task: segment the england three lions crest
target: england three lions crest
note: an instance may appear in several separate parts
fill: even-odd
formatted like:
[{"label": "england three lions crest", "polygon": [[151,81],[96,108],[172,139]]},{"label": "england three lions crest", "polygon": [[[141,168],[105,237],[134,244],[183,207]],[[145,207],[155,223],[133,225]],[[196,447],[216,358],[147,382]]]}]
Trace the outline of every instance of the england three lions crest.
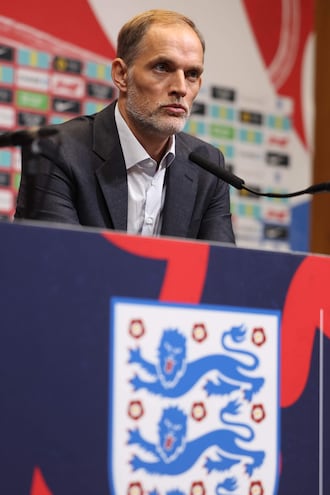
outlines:
[{"label": "england three lions crest", "polygon": [[138,300],[116,299],[111,302],[109,373],[109,418],[108,467],[110,492],[116,495],[251,495],[276,494],[278,482],[279,438],[279,312],[241,308],[168,304]]}]

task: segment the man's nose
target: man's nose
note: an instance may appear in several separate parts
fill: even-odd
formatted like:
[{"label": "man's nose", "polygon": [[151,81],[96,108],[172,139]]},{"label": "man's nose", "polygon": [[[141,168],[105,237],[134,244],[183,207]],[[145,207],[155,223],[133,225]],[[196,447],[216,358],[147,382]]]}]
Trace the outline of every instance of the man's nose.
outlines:
[{"label": "man's nose", "polygon": [[186,95],[187,91],[187,83],[184,71],[179,70],[174,72],[173,71],[172,75],[170,87],[170,91],[171,93],[175,93],[183,97]]}]

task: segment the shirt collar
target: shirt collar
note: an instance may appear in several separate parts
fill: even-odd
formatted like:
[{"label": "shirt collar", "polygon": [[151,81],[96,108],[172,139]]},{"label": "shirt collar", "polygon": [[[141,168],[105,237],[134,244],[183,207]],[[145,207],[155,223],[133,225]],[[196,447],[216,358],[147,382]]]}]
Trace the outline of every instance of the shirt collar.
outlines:
[{"label": "shirt collar", "polygon": [[[135,165],[145,161],[150,161],[151,158],[147,152],[139,142],[129,128],[119,110],[118,104],[116,104],[115,111],[115,119],[126,166],[127,170]],[[175,134],[170,139],[168,148],[160,163],[160,167],[168,167],[173,161],[175,157]]]}]

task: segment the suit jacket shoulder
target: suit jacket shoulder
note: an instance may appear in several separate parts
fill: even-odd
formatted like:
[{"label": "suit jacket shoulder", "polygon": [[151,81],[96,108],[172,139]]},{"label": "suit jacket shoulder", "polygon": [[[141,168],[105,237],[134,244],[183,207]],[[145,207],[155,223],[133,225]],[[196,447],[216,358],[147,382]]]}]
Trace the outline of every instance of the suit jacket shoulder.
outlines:
[{"label": "suit jacket shoulder", "polygon": [[194,151],[199,154],[214,161],[224,167],[224,158],[222,153],[219,149],[195,136],[182,132],[176,135],[176,150],[179,156],[184,156],[188,159],[190,152]]}]

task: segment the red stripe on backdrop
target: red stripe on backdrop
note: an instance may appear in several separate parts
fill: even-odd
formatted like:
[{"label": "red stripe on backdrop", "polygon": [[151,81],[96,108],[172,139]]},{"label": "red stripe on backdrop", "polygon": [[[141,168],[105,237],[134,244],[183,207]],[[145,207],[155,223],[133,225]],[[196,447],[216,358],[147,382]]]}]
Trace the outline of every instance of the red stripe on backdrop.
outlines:
[{"label": "red stripe on backdrop", "polygon": [[208,262],[210,246],[206,244],[190,243],[171,241],[157,238],[135,237],[134,244],[129,236],[104,232],[103,237],[119,248],[138,256],[167,261],[166,273],[163,282],[159,296],[159,300],[165,302],[196,303],[200,302],[208,266]]},{"label": "red stripe on backdrop", "polygon": [[[315,0],[285,0],[284,4],[282,0],[261,1],[257,0],[242,0],[244,5],[258,46],[266,66],[270,70],[269,74],[278,94],[292,98],[294,102],[294,127],[306,147],[307,145],[303,121],[302,94],[302,78],[303,60],[308,38],[314,30],[314,8]],[[277,72],[272,71],[275,66],[277,60]],[[287,73],[283,74],[286,68]]]},{"label": "red stripe on backdrop", "polygon": [[328,258],[307,257],[298,268],[292,280],[288,290],[282,316],[281,351],[281,407],[288,407],[298,400],[303,392],[308,379],[316,331],[320,330],[321,310],[324,315],[324,335],[330,338],[330,323],[329,319],[330,311],[330,264]]},{"label": "red stripe on backdrop", "polygon": [[282,0],[273,0],[266,2],[260,2],[260,0],[244,0],[243,2],[255,36],[257,41],[258,46],[264,61],[267,67],[269,66],[275,55],[279,43],[281,26],[282,4]]},{"label": "red stripe on backdrop", "polygon": [[40,468],[36,467],[35,466],[32,478],[32,483],[31,488],[30,495],[52,495],[52,493],[49,489],[45,481],[41,471]]},{"label": "red stripe on backdrop", "polygon": [[111,59],[115,58],[115,49],[110,41],[104,32],[97,19],[87,0],[56,0],[56,2],[35,0],[15,0],[14,2],[8,1],[1,2],[0,15],[11,18],[16,21],[27,25],[46,33],[102,56]]}]

